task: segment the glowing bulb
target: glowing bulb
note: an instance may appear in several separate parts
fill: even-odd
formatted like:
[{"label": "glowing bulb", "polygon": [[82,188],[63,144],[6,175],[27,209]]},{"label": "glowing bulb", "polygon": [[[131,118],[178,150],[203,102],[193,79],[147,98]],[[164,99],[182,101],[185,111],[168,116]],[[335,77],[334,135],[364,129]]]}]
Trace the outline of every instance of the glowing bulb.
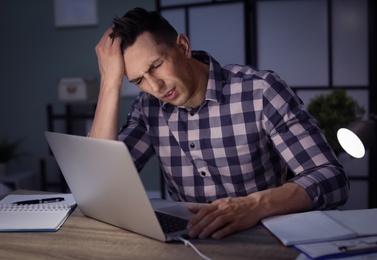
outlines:
[{"label": "glowing bulb", "polygon": [[356,158],[362,158],[365,154],[365,148],[362,142],[357,135],[348,129],[344,128],[340,128],[337,132],[337,137],[340,144],[345,151],[352,156]]}]

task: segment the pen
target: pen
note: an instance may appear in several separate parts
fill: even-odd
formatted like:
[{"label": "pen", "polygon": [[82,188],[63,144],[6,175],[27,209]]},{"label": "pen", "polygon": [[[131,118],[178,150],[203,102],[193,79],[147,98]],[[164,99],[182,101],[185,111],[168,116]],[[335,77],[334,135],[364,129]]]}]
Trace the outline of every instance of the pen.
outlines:
[{"label": "pen", "polygon": [[64,198],[62,197],[51,197],[53,198],[39,199],[30,200],[18,201],[11,204],[22,205],[39,204],[48,203],[59,202],[64,201]]},{"label": "pen", "polygon": [[377,246],[365,247],[366,248],[352,249],[348,249],[345,245],[344,247],[340,247],[338,248],[342,253],[347,254],[358,254],[372,252],[377,250]]},{"label": "pen", "polygon": [[339,245],[338,250],[345,254],[357,254],[370,252],[375,251],[377,250],[377,241],[375,242],[369,242],[361,241],[354,245],[348,246],[340,246]]}]

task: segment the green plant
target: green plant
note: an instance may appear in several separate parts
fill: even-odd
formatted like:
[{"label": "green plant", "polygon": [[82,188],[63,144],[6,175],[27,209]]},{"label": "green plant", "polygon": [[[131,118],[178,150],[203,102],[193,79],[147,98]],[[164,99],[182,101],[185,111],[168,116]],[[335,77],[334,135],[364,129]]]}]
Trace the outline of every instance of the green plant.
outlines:
[{"label": "green plant", "polygon": [[14,142],[9,142],[7,139],[3,138],[0,142],[0,163],[6,163],[15,158],[18,156],[17,151],[19,146],[21,142],[21,140],[18,140]]},{"label": "green plant", "polygon": [[357,100],[353,99],[352,97],[348,96],[345,90],[336,90],[329,94],[322,94],[312,99],[311,100],[308,105],[308,112],[315,118],[316,118],[327,140],[332,147],[335,153],[338,155],[343,151],[337,139],[336,134],[338,129],[346,126],[353,121],[362,117],[365,112],[364,108],[358,104]]}]

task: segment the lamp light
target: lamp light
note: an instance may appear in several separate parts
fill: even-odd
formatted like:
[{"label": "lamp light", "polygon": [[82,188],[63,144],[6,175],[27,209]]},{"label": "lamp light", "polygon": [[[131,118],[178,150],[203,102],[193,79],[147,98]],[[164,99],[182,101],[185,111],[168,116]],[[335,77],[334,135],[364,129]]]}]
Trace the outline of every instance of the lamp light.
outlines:
[{"label": "lamp light", "polygon": [[340,128],[337,132],[337,138],[342,148],[350,155],[356,158],[362,158],[365,154],[366,149],[373,145],[376,133],[376,123],[371,120],[363,121],[365,120],[357,120],[348,125],[346,128]]}]

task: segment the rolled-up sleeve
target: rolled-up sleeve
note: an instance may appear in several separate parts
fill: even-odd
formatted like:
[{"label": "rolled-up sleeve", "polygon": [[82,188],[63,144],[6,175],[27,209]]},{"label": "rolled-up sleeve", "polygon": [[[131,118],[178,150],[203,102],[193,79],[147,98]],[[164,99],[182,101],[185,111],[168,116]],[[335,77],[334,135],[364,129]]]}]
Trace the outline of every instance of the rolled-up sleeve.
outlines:
[{"label": "rolled-up sleeve", "polygon": [[344,204],[348,198],[349,190],[349,182],[342,165],[339,162],[331,147],[326,140],[316,120],[306,111],[302,102],[286,84],[273,74],[271,74],[266,77],[267,86],[264,95],[264,105],[263,124],[272,142],[273,146],[295,175],[290,181],[298,184],[306,190],[312,201],[313,205],[313,209],[319,209],[332,208]]}]

